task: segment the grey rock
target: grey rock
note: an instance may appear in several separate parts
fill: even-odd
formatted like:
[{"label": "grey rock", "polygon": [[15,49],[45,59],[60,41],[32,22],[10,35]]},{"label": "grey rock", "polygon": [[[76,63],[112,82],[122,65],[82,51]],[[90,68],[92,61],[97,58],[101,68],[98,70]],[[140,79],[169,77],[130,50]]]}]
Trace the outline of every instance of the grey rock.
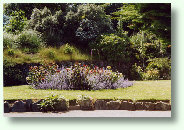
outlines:
[{"label": "grey rock", "polygon": [[155,107],[155,110],[159,110],[164,111],[171,110],[171,108],[170,104],[163,102],[158,102]]},{"label": "grey rock", "polygon": [[136,102],[135,105],[135,109],[138,110],[144,110],[144,107],[142,102]]},{"label": "grey rock", "polygon": [[9,113],[10,111],[10,107],[9,103],[5,101],[4,104],[4,113]]},{"label": "grey rock", "polygon": [[32,107],[32,101],[33,100],[29,99],[25,101],[25,105],[27,113],[28,112],[30,112]]},{"label": "grey rock", "polygon": [[143,103],[144,109],[145,110],[155,110],[156,103],[149,102],[145,102]]},{"label": "grey rock", "polygon": [[107,102],[108,109],[111,110],[119,110],[121,103],[120,101],[109,101],[111,102]]},{"label": "grey rock", "polygon": [[135,104],[132,102],[122,101],[120,106],[120,110],[135,110]]},{"label": "grey rock", "polygon": [[15,101],[15,102],[11,110],[13,112],[26,112],[25,103],[22,101]]},{"label": "grey rock", "polygon": [[63,100],[61,101],[54,106],[55,110],[58,111],[63,111],[68,110],[69,106],[68,108],[68,102],[65,100]]},{"label": "grey rock", "polygon": [[103,100],[96,100],[95,105],[95,109],[98,110],[106,110],[107,109],[107,105],[105,101]]},{"label": "grey rock", "polygon": [[42,100],[40,100],[34,103],[32,103],[31,111],[35,112],[39,112],[40,110],[39,104],[40,104]]},{"label": "grey rock", "polygon": [[93,109],[93,105],[92,100],[81,100],[79,104],[81,109],[84,110],[92,110]]}]

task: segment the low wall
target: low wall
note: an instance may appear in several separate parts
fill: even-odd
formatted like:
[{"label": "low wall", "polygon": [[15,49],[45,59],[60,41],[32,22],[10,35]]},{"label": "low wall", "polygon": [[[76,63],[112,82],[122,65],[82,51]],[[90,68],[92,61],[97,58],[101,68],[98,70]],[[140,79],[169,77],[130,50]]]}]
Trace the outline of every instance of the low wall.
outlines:
[{"label": "low wall", "polygon": [[[77,103],[76,100],[70,100],[69,103],[69,107],[66,109],[71,110],[132,110],[130,111],[138,110],[157,111],[170,111],[171,109],[171,105],[169,100],[155,101],[151,100],[142,100],[134,102],[130,100],[117,100],[103,99],[99,99],[95,101],[86,101],[85,100],[80,104]],[[15,112],[40,112],[40,110],[38,104],[43,100],[35,100],[30,99],[26,100],[5,100],[4,103],[4,113]]]}]

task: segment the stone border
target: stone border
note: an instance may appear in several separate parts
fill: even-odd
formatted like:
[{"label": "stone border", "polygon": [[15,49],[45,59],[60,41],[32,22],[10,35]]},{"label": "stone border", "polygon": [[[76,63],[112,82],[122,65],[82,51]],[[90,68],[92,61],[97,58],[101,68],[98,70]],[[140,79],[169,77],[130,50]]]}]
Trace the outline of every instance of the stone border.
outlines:
[{"label": "stone border", "polygon": [[[76,100],[70,100],[69,102],[69,106],[68,110],[129,110],[133,111],[138,110],[157,111],[170,111],[171,109],[171,105],[169,100],[146,100],[141,100],[134,102],[131,100],[120,100],[102,99],[97,99],[96,101],[91,104],[92,103],[87,103],[84,99],[84,103],[78,104],[77,104]],[[29,99],[27,100],[5,100],[4,103],[4,113],[15,112],[40,112],[38,105],[42,100],[35,100]],[[90,104],[92,105],[89,105]]]}]

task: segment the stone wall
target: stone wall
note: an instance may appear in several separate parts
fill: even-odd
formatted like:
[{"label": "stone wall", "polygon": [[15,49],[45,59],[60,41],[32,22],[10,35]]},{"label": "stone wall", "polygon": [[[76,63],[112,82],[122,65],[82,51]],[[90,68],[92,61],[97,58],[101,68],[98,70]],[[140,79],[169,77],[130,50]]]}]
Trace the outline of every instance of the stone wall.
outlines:
[{"label": "stone wall", "polygon": [[[130,100],[113,100],[107,99],[109,100],[98,99],[91,104],[91,107],[85,100],[85,103],[77,104],[76,100],[70,100],[69,102],[69,106],[68,110],[108,110],[129,110],[133,111],[138,110],[157,111],[170,111],[171,109],[171,105],[169,101],[153,101],[145,100],[134,102],[133,102]],[[5,100],[4,103],[4,113],[15,112],[40,112],[38,104],[43,100],[33,100],[29,99],[27,100]],[[83,106],[80,105],[83,104]],[[87,104],[86,106],[84,105]]]}]

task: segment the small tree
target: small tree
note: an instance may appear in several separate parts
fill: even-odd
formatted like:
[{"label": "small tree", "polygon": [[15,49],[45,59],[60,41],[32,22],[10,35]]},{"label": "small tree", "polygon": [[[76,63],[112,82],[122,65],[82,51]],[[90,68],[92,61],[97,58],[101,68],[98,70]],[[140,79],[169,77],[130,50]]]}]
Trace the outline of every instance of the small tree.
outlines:
[{"label": "small tree", "polygon": [[24,27],[25,27],[26,23],[27,20],[25,16],[25,12],[21,10],[17,11],[12,12],[11,16],[10,17],[9,22],[5,27],[5,31],[8,32],[14,33],[18,33],[22,31],[23,31]]}]

